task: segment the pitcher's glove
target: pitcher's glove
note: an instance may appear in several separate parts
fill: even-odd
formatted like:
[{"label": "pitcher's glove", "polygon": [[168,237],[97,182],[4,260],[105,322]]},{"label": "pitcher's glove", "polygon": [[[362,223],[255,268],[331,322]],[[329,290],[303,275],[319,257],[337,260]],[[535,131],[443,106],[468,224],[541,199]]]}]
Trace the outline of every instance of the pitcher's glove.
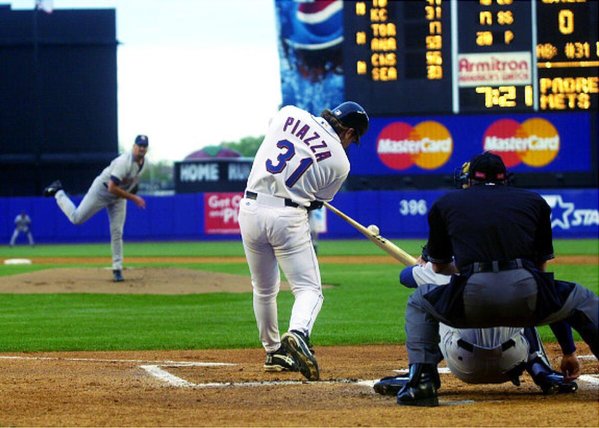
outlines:
[{"label": "pitcher's glove", "polygon": [[139,185],[137,184],[128,192],[132,194],[137,194],[139,190]]}]

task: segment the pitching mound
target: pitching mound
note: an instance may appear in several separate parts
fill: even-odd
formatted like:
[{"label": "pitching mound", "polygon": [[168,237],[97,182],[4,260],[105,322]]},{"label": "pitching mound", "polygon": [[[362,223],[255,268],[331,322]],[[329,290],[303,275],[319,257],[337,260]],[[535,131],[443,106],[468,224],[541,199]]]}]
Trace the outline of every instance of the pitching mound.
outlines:
[{"label": "pitching mound", "polygon": [[[171,268],[145,267],[143,268],[129,268],[124,270],[125,281],[121,283],[112,283],[112,271],[107,268],[58,268],[4,277],[0,277],[0,293],[84,293],[117,294],[196,294],[218,292],[228,292],[232,293],[251,292],[251,283],[249,277],[222,273],[215,273],[183,268]],[[288,283],[283,283],[281,289],[288,289]]]}]

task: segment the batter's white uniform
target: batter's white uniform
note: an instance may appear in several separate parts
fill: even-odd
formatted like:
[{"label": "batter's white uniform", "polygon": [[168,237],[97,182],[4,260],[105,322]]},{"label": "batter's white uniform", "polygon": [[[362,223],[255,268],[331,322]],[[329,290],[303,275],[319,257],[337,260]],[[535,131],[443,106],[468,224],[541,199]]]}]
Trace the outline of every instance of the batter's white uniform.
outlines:
[{"label": "batter's white uniform", "polygon": [[113,178],[118,182],[118,186],[124,190],[129,191],[138,184],[140,175],[146,170],[146,159],[141,166],[134,160],[133,154],[128,152],[120,155],[109,164],[93,182],[80,204],[77,208],[64,191],[60,190],[55,195],[56,202],[69,220],[76,225],[82,224],[103,208],[107,209],[110,227],[112,259],[112,270],[122,270],[123,262],[123,242],[122,237],[126,214],[126,200],[115,195],[108,191],[108,182]]},{"label": "batter's white uniform", "polygon": [[[439,323],[440,342],[439,347],[450,371],[458,378],[467,383],[502,383],[512,380],[508,372],[517,366],[527,362],[529,358],[529,341],[524,337],[522,328],[506,327],[483,328],[477,329],[458,329]],[[411,267],[414,280],[419,286],[425,284],[436,284],[441,285],[449,282],[450,276],[438,274],[433,271],[432,264],[429,262],[422,266]]]},{"label": "batter's white uniform", "polygon": [[[267,352],[274,352],[279,348],[280,340],[276,299],[280,285],[280,267],[288,280],[295,299],[289,324],[289,330],[297,330],[309,336],[322,305],[323,299],[318,261],[312,245],[306,207],[313,201],[331,201],[349,174],[350,164],[339,137],[326,120],[293,106],[286,106],[272,119],[267,133],[255,157],[247,184],[246,196],[240,203],[239,221],[244,248],[250,270],[253,289],[253,305],[261,342]],[[247,197],[249,191],[252,198]]]}]

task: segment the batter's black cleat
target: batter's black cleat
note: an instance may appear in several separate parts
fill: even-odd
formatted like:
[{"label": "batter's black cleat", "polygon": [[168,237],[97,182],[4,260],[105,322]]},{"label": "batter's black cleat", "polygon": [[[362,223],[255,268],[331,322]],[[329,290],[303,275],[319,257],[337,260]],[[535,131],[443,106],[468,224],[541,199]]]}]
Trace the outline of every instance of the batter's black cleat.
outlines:
[{"label": "batter's black cleat", "polygon": [[299,371],[298,367],[293,358],[286,349],[285,345],[281,344],[278,350],[267,354],[265,363],[263,367],[266,372],[282,372],[286,371],[291,372],[297,372]]},{"label": "batter's black cleat", "polygon": [[46,197],[53,197],[58,191],[63,190],[63,186],[59,180],[56,180],[44,189],[43,196]]},{"label": "batter's black cleat", "polygon": [[409,380],[399,392],[397,395],[397,404],[404,406],[420,406],[433,407],[439,405],[438,400],[436,382],[438,375],[436,365],[430,364],[411,364],[410,369]]},{"label": "batter's black cleat", "polygon": [[113,282],[123,282],[124,280],[124,278],[121,270],[113,270]]},{"label": "batter's black cleat", "polygon": [[309,339],[302,333],[295,330],[291,330],[282,336],[281,342],[286,348],[288,352],[293,358],[303,376],[312,381],[319,379],[319,369],[317,361],[310,349]]}]

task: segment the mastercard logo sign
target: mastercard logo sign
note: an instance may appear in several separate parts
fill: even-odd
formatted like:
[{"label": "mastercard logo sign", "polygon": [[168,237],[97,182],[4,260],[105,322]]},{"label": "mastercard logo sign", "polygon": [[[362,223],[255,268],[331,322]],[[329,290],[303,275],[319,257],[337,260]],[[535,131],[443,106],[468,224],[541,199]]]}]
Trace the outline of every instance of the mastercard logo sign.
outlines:
[{"label": "mastercard logo sign", "polygon": [[397,170],[403,170],[415,165],[421,168],[429,170],[436,169],[445,164],[453,153],[453,141],[451,135],[445,126],[435,121],[426,121],[413,126],[403,122],[395,122],[386,126],[377,137],[377,153],[382,163],[388,167]]},{"label": "mastercard logo sign", "polygon": [[523,163],[532,167],[542,167],[553,161],[559,152],[560,146],[560,137],[555,127],[547,120],[540,118],[531,118],[521,124],[513,119],[504,119],[496,121],[486,130],[483,140],[484,151],[490,151],[500,156],[508,168]]}]

